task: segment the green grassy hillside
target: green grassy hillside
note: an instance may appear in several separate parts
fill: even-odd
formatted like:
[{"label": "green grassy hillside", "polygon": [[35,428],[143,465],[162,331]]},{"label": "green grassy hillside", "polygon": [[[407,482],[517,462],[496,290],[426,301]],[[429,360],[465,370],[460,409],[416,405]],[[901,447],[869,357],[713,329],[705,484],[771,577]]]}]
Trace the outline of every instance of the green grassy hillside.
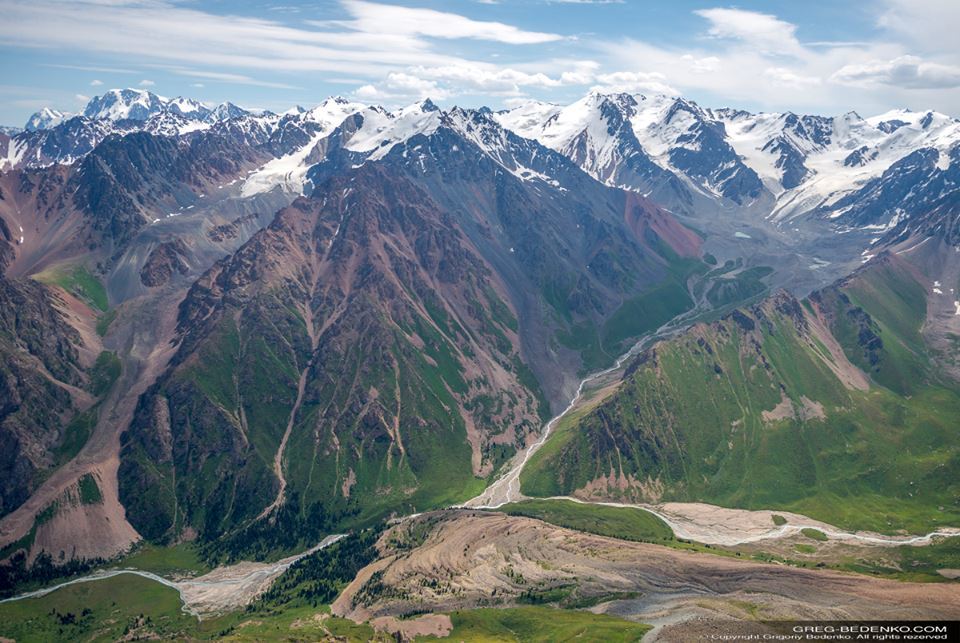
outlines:
[{"label": "green grassy hillside", "polygon": [[[960,449],[957,438],[960,397],[956,383],[941,381],[918,332],[925,316],[925,293],[908,268],[894,258],[885,258],[801,303],[783,293],[747,310],[737,311],[714,323],[698,325],[679,337],[658,344],[631,365],[620,388],[606,401],[559,426],[553,437],[530,461],[521,478],[523,492],[535,496],[567,495],[647,501],[703,501],[726,506],[791,510],[851,529],[926,532],[940,525],[960,525]],[[858,368],[869,376],[869,388],[855,386]]]},{"label": "green grassy hillside", "polygon": [[[326,605],[286,606],[281,610],[266,606],[254,606],[249,609],[200,620],[182,611],[180,598],[175,590],[151,580],[131,575],[120,575],[108,579],[72,585],[39,598],[0,605],[0,636],[24,643],[40,643],[76,641],[106,642],[121,640],[313,641],[324,640],[358,642],[395,640],[391,634],[377,632],[370,626],[331,616]],[[427,638],[417,640],[474,641],[553,641],[576,640],[639,641],[650,628],[646,625],[579,610],[566,610],[543,606],[524,606],[515,608],[463,610],[450,614],[453,626],[451,634],[441,639]]]},{"label": "green grassy hillside", "polygon": [[505,505],[498,510],[510,515],[531,517],[563,527],[600,535],[634,541],[662,543],[673,541],[673,533],[669,526],[658,517],[641,509],[581,504],[566,500],[530,500]]}]

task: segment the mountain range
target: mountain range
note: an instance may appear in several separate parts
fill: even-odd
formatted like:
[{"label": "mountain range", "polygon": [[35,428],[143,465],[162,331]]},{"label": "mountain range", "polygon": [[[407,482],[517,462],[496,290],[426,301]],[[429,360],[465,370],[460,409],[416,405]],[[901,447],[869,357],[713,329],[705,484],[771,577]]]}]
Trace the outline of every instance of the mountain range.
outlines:
[{"label": "mountain range", "polygon": [[[279,114],[122,88],[92,99],[79,115],[42,109],[21,129],[0,130],[0,590],[9,593],[66,565],[116,559],[145,541],[159,547],[195,546],[207,564],[271,558],[308,548],[326,536],[466,502],[513,470],[523,496],[632,504],[705,503],[731,508],[792,512],[848,530],[921,533],[959,525],[955,428],[960,414],[960,249],[960,120],[939,113],[898,110],[869,118],[711,109],[676,96],[591,93],[569,106],[532,102],[504,111],[439,107],[428,99],[394,111],[337,97]],[[584,376],[614,366],[594,391]]]},{"label": "mountain range", "polygon": [[[818,216],[838,227],[883,230],[949,191],[955,167],[960,121],[940,113],[895,110],[865,119],[853,111],[841,116],[800,115],[791,113],[752,113],[728,108],[708,109],[680,97],[592,93],[568,106],[531,102],[491,116],[506,129],[561,153],[603,183],[640,191],[683,214],[706,205],[753,207],[780,224],[805,216]],[[297,122],[302,128],[314,124],[332,127],[349,114],[360,114],[367,124],[348,147],[370,153],[376,145],[383,150],[418,133],[427,134],[435,126],[434,119],[411,117],[411,107],[393,113],[334,98],[314,110],[294,109],[282,115],[246,111],[228,102],[210,108],[193,99],[160,97],[145,90],[113,90],[91,100],[81,114],[73,115],[45,109],[31,117],[22,131],[5,144],[4,167],[40,167],[55,163],[73,163],[109,134],[139,131],[172,136],[216,128],[229,121],[237,134],[264,136]],[[909,185],[925,183],[919,204],[909,198]],[[285,163],[303,165],[290,156]]]}]

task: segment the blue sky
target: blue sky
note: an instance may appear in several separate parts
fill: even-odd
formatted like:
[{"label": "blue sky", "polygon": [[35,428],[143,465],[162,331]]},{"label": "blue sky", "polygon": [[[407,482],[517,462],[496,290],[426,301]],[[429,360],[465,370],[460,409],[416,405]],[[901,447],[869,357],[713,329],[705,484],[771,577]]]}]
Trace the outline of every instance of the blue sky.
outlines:
[{"label": "blue sky", "polygon": [[338,0],[257,2],[214,0],[0,0],[0,124],[19,124],[43,105],[74,112],[91,96],[113,87],[142,87],[166,96],[184,95],[211,102],[229,100],[247,107],[284,110],[296,104],[310,106],[333,94],[394,107],[430,96],[439,104],[502,107],[531,98],[569,103],[592,89],[684,95],[709,106],[835,114],[854,109],[866,115],[894,108],[935,109],[960,117],[960,52],[954,31],[960,24],[960,0],[909,0],[724,2],[629,0],[406,0]]}]

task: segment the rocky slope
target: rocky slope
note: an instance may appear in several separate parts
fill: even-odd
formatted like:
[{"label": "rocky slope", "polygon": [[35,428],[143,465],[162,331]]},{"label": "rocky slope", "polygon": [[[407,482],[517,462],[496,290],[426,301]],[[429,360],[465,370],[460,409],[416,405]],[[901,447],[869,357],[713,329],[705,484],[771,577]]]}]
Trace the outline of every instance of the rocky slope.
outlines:
[{"label": "rocky slope", "polygon": [[[251,538],[299,538],[389,513],[412,511],[469,497],[499,465],[534,434],[550,408],[534,375],[582,362],[582,350],[555,343],[578,324],[596,324],[615,315],[623,298],[641,294],[666,280],[679,289],[674,275],[684,255],[696,264],[697,238],[649,202],[594,182],[563,158],[523,139],[511,138],[485,115],[464,113],[440,119],[434,129],[397,142],[382,158],[361,164],[338,170],[330,160],[309,173],[314,193],[278,213],[273,223],[196,282],[179,310],[180,348],[167,374],[143,397],[124,445],[120,492],[133,523],[145,537],[170,540],[194,532],[207,542],[225,535],[228,552],[242,551]],[[554,186],[548,179],[527,180],[517,168],[517,158],[539,152],[571,188]],[[355,144],[362,122],[330,135],[326,158],[337,159],[333,145]],[[498,135],[502,146],[479,145],[470,136]],[[555,399],[565,380],[546,379]],[[539,343],[555,346],[550,353],[530,350]],[[639,332],[626,324],[618,341]]]},{"label": "rocky slope", "polygon": [[115,375],[111,370],[109,356],[95,362],[100,346],[80,320],[89,309],[86,305],[64,290],[28,280],[11,278],[2,273],[15,254],[16,238],[4,220],[0,218],[0,300],[3,304],[0,314],[0,459],[0,468],[4,473],[0,489],[0,517],[24,502],[46,475],[72,455],[87,436],[89,410],[105,392]]}]

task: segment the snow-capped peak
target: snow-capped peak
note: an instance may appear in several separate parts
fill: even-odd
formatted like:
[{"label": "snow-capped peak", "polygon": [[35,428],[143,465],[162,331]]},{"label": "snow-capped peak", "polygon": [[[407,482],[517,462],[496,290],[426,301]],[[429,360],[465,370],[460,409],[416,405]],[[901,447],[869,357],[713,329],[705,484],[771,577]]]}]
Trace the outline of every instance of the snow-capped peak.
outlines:
[{"label": "snow-capped peak", "polygon": [[241,195],[246,196],[267,192],[278,187],[287,192],[299,193],[303,191],[308,171],[311,165],[311,154],[315,148],[349,117],[354,114],[372,109],[339,97],[331,97],[309,111],[299,106],[281,115],[280,122],[299,127],[310,126],[311,136],[306,143],[284,155],[269,161],[247,177],[241,189]]},{"label": "snow-capped peak", "polygon": [[154,114],[160,112],[169,101],[147,90],[129,89],[113,89],[100,96],[95,97],[89,101],[83,112],[85,117],[96,120],[103,119],[114,121],[127,120],[125,119],[144,121]]},{"label": "snow-capped peak", "polygon": [[223,102],[212,109],[206,116],[206,120],[213,122],[220,122],[248,115],[251,113],[246,110],[241,108],[230,102]]},{"label": "snow-capped peak", "polygon": [[349,116],[360,111],[366,107],[364,104],[350,101],[338,96],[326,99],[321,104],[310,110],[303,111],[304,119],[320,124],[327,133],[334,128],[338,126]]},{"label": "snow-capped peak", "polygon": [[74,116],[69,113],[59,111],[48,107],[44,107],[39,111],[33,114],[26,123],[24,129],[28,131],[34,131],[48,129],[56,126]]},{"label": "snow-capped peak", "polygon": [[166,108],[181,115],[193,118],[204,118],[211,110],[201,102],[193,99],[179,97],[166,101]]},{"label": "snow-capped peak", "polygon": [[497,112],[495,118],[506,128],[523,137],[534,139],[549,120],[562,110],[561,106],[545,102],[532,100],[523,103],[512,109]]},{"label": "snow-capped peak", "polygon": [[405,141],[418,134],[430,135],[441,125],[442,113],[429,99],[422,102],[410,105],[394,112],[387,112],[379,108],[367,108],[360,112],[363,121],[359,128],[351,135],[345,147],[349,150],[356,152],[369,153],[368,160],[376,160],[382,158],[397,144]]}]

